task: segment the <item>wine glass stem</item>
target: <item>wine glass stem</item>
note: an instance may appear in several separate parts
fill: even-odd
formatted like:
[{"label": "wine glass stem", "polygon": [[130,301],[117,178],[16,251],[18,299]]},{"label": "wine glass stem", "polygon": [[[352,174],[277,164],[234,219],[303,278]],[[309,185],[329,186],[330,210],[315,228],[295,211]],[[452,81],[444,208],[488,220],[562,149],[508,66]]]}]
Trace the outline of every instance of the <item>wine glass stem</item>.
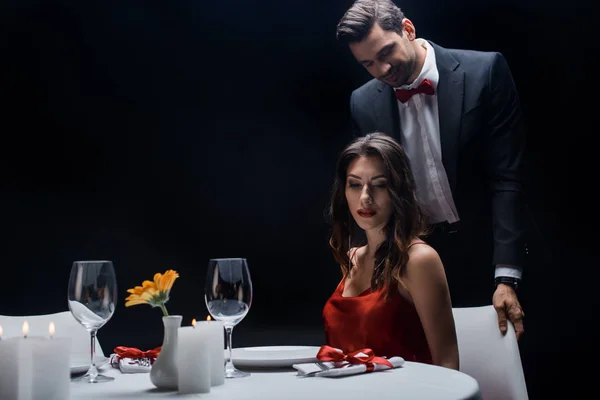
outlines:
[{"label": "wine glass stem", "polygon": [[225,328],[226,330],[226,341],[228,353],[226,366],[226,370],[234,369],[234,367],[232,361],[232,334],[233,328],[234,327],[230,326]]},{"label": "wine glass stem", "polygon": [[96,331],[95,329],[90,331],[91,346],[90,353],[91,360],[90,363],[90,367],[88,371],[88,375],[93,375],[94,377],[98,375],[98,371],[95,364],[95,351],[96,337],[97,329]]}]

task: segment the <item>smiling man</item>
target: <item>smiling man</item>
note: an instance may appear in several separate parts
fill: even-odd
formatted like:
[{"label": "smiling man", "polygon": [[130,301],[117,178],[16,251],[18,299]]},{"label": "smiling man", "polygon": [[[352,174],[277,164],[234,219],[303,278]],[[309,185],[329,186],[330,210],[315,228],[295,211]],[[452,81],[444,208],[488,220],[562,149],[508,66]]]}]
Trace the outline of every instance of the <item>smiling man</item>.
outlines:
[{"label": "smiling man", "polygon": [[447,49],[417,36],[415,26],[391,0],[358,0],[346,12],[337,25],[337,39],[347,45],[355,58],[374,78],[353,92],[351,96],[351,111],[355,136],[377,131],[385,132],[400,141],[408,155],[417,186],[419,199],[427,212],[432,232],[426,239],[439,253],[444,263],[454,307],[477,306],[492,303],[497,310],[500,330],[506,332],[507,318],[513,322],[518,338],[524,332],[523,321],[524,314],[518,299],[517,290],[529,257],[528,240],[532,225],[523,190],[522,169],[525,140],[523,121],[517,92],[506,60],[500,53]]}]

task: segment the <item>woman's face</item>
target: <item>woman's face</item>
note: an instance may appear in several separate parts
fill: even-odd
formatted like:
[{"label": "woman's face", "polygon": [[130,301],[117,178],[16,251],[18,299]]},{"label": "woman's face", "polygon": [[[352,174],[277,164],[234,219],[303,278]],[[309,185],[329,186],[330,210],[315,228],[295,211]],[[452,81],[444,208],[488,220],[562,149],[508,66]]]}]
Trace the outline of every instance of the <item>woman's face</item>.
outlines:
[{"label": "woman's face", "polygon": [[380,231],[384,229],[388,222],[392,213],[393,208],[387,187],[388,183],[385,173],[385,169],[382,161],[379,157],[365,156],[360,156],[352,161],[347,169],[345,193],[347,202],[351,213],[354,219],[361,228],[366,231],[373,230]]}]

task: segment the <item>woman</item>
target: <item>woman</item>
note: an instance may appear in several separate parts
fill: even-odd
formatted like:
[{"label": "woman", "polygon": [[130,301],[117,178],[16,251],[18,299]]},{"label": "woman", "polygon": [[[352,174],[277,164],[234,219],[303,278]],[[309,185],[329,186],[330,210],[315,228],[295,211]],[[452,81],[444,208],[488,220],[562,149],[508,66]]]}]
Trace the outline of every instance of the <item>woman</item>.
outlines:
[{"label": "woman", "polygon": [[[336,261],[341,265],[343,278],[325,306],[323,312],[327,344],[348,352],[370,347],[377,356],[400,356],[406,360],[433,364],[454,369],[459,369],[458,348],[449,292],[443,266],[437,251],[418,238],[426,233],[426,221],[415,194],[415,185],[406,155],[400,145],[388,135],[374,133],[354,140],[342,153],[338,161],[332,196],[330,212],[333,228],[330,244]],[[353,224],[357,224],[365,232],[366,242],[364,246],[350,248]]]}]

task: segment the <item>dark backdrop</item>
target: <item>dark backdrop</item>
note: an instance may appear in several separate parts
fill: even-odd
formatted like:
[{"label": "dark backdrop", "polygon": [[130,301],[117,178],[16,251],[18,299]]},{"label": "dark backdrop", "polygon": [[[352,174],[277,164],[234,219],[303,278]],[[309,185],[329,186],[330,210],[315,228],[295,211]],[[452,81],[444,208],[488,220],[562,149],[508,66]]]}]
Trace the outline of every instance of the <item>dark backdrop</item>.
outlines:
[{"label": "dark backdrop", "polygon": [[[12,0],[0,3],[2,58],[0,76],[2,99],[0,174],[2,185],[0,208],[2,284],[0,314],[36,314],[66,310],[66,287],[72,261],[78,259],[112,259],[117,271],[120,297],[116,313],[98,335],[107,354],[117,345],[148,348],[160,345],[163,336],[159,310],[144,306],[124,308],[125,290],[171,267],[179,272],[168,307],[171,313],[184,315],[184,324],[207,315],[203,297],[204,271],[210,257],[247,257],[256,293],[250,313],[234,332],[235,346],[278,344],[322,344],[321,308],[341,276],[327,246],[328,230],[324,217],[336,156],[349,139],[345,132],[350,92],[369,78],[346,49],[334,41],[335,24],[351,1],[300,0],[219,2],[187,1],[104,1],[100,2]],[[399,3],[416,26],[418,35],[448,47],[502,51],[512,68],[526,115],[531,166],[530,192],[532,209],[554,255],[554,263],[526,272],[522,300],[528,317],[521,347],[531,398],[591,387],[591,371],[577,364],[595,356],[599,331],[590,322],[600,302],[594,294],[599,276],[595,226],[599,221],[593,189],[597,180],[595,141],[598,57],[591,5],[575,0],[556,8],[543,1],[406,1]]]}]

